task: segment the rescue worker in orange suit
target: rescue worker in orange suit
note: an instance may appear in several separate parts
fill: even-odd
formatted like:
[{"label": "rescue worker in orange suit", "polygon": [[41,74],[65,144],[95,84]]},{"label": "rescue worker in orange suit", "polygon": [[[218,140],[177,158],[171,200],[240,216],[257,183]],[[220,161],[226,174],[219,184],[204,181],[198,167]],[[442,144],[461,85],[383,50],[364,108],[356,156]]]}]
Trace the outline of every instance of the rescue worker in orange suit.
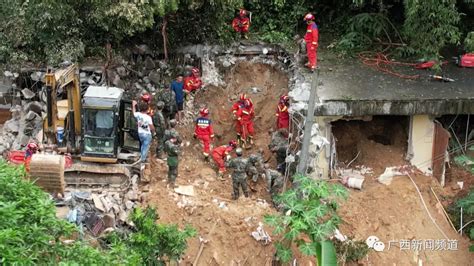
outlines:
[{"label": "rescue worker in orange suit", "polygon": [[248,99],[253,107],[253,104],[251,100],[245,93],[241,93],[239,97],[239,100],[233,104],[232,109],[233,118],[235,119],[235,127],[237,135],[237,140],[240,144],[241,142],[242,127],[239,120],[237,120],[237,114],[241,108],[243,108],[245,105],[245,101]]},{"label": "rescue worker in orange suit", "polygon": [[277,130],[283,128],[288,129],[289,127],[289,114],[288,110],[289,104],[289,98],[287,95],[283,95],[282,97],[281,95],[277,108],[276,116],[277,118]]},{"label": "rescue worker in orange suit", "polygon": [[145,93],[141,96],[141,100],[147,104],[148,106],[147,114],[152,117],[153,117],[154,113],[154,109],[152,108],[151,99],[151,95],[147,93]]},{"label": "rescue worker in orange suit", "polygon": [[200,77],[200,73],[199,69],[194,67],[191,71],[191,75],[184,78],[184,83],[183,88],[186,94],[193,93],[194,93],[202,87],[202,81]]},{"label": "rescue worker in orange suit", "polygon": [[203,154],[205,158],[206,162],[207,161],[210,153],[210,148],[211,142],[214,136],[211,120],[208,118],[209,112],[208,108],[201,108],[200,111],[200,117],[197,118],[196,121],[194,133],[194,138],[195,138],[199,139],[203,146]]},{"label": "rescue worker in orange suit", "polygon": [[248,34],[250,24],[250,20],[247,16],[247,11],[244,9],[240,9],[239,14],[239,16],[233,19],[232,24],[233,29],[237,32],[241,34],[241,38],[248,39],[247,32]]},{"label": "rescue worker in orange suit", "polygon": [[308,63],[306,65],[312,72],[317,66],[317,52],[319,36],[319,32],[317,24],[314,22],[315,18],[311,13],[309,13],[304,16],[304,21],[306,21],[307,25],[307,29],[304,38],[306,45],[306,50],[308,59]]},{"label": "rescue worker in orange suit", "polygon": [[224,174],[226,170],[225,163],[226,160],[230,159],[230,152],[231,152],[237,147],[237,143],[234,139],[227,144],[229,145],[224,145],[217,147],[212,150],[212,157],[218,168],[218,176],[220,180],[224,180],[223,178],[223,174]]},{"label": "rescue worker in orange suit", "polygon": [[236,114],[241,130],[241,140],[240,138],[241,143],[240,143],[243,148],[246,148],[244,144],[248,143],[249,145],[247,148],[250,148],[250,145],[254,145],[253,144],[253,137],[254,133],[253,120],[255,115],[253,105],[249,99],[246,99],[243,107],[239,109],[239,110]]}]

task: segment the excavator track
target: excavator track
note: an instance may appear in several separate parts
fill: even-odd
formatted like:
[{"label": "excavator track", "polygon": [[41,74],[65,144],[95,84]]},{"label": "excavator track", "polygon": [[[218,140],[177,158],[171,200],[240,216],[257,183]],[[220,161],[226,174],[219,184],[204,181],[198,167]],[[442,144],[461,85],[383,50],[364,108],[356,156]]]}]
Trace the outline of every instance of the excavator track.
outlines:
[{"label": "excavator track", "polygon": [[78,161],[74,161],[70,167],[65,168],[64,160],[64,156],[60,155],[46,154],[35,154],[32,158],[30,165],[30,173],[31,179],[46,190],[52,192],[64,192],[66,186],[79,187],[108,187],[123,190],[127,189],[130,184],[132,176],[136,174],[143,177],[144,168],[140,165],[133,166],[124,164],[102,164]]}]

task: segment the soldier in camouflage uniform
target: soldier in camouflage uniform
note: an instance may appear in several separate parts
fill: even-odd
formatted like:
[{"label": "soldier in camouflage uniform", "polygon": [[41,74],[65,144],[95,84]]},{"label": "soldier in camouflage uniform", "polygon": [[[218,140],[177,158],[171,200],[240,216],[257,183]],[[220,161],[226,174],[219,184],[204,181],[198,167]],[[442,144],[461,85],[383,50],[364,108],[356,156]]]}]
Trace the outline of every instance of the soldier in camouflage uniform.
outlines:
[{"label": "soldier in camouflage uniform", "polygon": [[164,103],[163,114],[167,122],[175,118],[175,115],[177,111],[177,105],[175,97],[175,94],[173,90],[165,86],[160,89],[156,94],[156,101],[163,101]]},{"label": "soldier in camouflage uniform", "polygon": [[284,183],[284,176],[279,172],[270,168],[269,164],[265,164],[264,169],[265,167],[265,175],[267,183],[267,191],[270,192],[273,202],[275,197],[276,196],[280,193]]},{"label": "soldier in camouflage uniform", "polygon": [[165,144],[165,151],[167,154],[168,176],[168,183],[171,188],[175,187],[175,183],[178,173],[178,164],[179,160],[178,157],[180,152],[180,148],[176,138],[172,137],[172,138],[166,141]]},{"label": "soldier in camouflage uniform", "polygon": [[237,147],[236,152],[237,157],[230,160],[226,163],[226,167],[234,169],[232,174],[233,188],[233,192],[232,199],[236,201],[239,197],[239,192],[241,186],[245,197],[249,197],[246,180],[247,178],[246,169],[247,163],[247,159],[242,157],[242,149]]},{"label": "soldier in camouflage uniform", "polygon": [[246,170],[248,175],[252,177],[252,180],[254,183],[257,182],[259,174],[264,172],[263,171],[263,149],[259,149],[257,153],[249,155],[247,168]]},{"label": "soldier in camouflage uniform", "polygon": [[165,142],[173,137],[177,139],[178,144],[179,144],[183,141],[182,140],[179,134],[175,128],[177,123],[175,122],[177,121],[173,119],[169,121],[169,128],[164,131],[164,142]]},{"label": "soldier in camouflage uniform", "polygon": [[286,168],[286,164],[285,160],[287,155],[288,145],[287,135],[288,135],[286,129],[282,128],[272,134],[271,141],[271,142],[268,147],[272,152],[276,153],[276,157],[277,163],[278,164],[277,168],[280,172],[281,173],[285,173]]},{"label": "soldier in camouflage uniform", "polygon": [[164,107],[164,102],[160,101],[156,104],[157,109],[153,117],[153,123],[155,127],[157,140],[157,143],[155,156],[159,158],[161,158],[162,153],[164,148],[164,135],[166,128],[166,122],[164,117],[162,111]]}]

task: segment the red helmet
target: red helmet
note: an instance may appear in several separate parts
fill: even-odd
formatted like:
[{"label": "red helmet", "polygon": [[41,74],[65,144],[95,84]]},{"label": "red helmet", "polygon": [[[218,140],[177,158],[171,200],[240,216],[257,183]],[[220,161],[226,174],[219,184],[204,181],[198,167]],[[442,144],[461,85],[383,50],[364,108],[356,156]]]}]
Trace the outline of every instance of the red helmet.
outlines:
[{"label": "red helmet", "polygon": [[241,17],[246,16],[247,15],[247,11],[244,9],[240,9],[239,14]]},{"label": "red helmet", "polygon": [[308,21],[313,20],[315,19],[314,15],[310,13],[307,13],[304,17],[304,21]]},{"label": "red helmet", "polygon": [[192,68],[191,72],[194,74],[199,74],[200,72],[201,71],[197,68],[196,67]]},{"label": "red helmet", "polygon": [[240,96],[240,101],[244,101],[249,98],[247,96],[245,93],[241,93]]},{"label": "red helmet", "polygon": [[141,100],[147,103],[149,103],[151,99],[151,98],[150,94],[146,93],[147,94],[143,94],[141,97]]},{"label": "red helmet", "polygon": [[201,108],[200,111],[199,110],[201,116],[205,116],[209,114],[209,112],[208,108]]},{"label": "red helmet", "polygon": [[233,140],[231,140],[228,145],[234,148],[238,147],[237,146],[237,141]]},{"label": "red helmet", "polygon": [[34,142],[31,142],[27,144],[27,149],[30,150],[36,151],[38,149],[38,145]]},{"label": "red helmet", "polygon": [[280,97],[280,101],[283,102],[287,102],[289,100],[289,96],[287,95],[283,95]]}]

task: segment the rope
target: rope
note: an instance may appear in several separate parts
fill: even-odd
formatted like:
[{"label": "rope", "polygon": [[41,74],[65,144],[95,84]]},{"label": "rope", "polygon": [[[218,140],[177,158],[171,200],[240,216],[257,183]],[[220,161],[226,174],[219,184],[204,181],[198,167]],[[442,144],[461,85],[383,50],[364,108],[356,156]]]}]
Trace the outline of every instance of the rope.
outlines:
[{"label": "rope", "polygon": [[408,66],[413,67],[417,65],[416,63],[410,63],[394,61],[389,59],[387,55],[379,52],[372,52],[368,51],[366,52],[362,52],[358,54],[358,56],[362,63],[367,66],[374,69],[400,78],[409,79],[416,79],[420,78],[420,75],[410,75],[404,74],[397,72],[393,69],[393,66]]}]

